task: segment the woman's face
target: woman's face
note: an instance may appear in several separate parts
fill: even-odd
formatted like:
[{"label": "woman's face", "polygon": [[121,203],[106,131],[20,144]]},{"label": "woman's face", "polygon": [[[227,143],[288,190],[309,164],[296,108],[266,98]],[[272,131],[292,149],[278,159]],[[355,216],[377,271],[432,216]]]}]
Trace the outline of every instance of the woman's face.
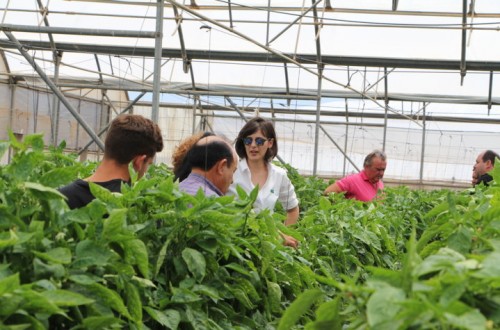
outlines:
[{"label": "woman's face", "polygon": [[260,160],[265,158],[266,153],[268,149],[272,147],[274,140],[268,138],[263,134],[261,130],[259,130],[254,133],[242,139],[245,146],[246,154],[248,160]]}]

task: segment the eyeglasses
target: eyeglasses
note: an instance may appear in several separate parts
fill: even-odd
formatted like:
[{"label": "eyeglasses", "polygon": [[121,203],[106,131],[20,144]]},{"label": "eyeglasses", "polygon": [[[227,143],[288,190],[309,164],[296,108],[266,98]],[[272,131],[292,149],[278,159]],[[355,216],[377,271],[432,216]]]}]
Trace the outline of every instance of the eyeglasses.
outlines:
[{"label": "eyeglasses", "polygon": [[251,137],[247,137],[242,139],[243,143],[248,146],[252,144],[252,143],[255,139],[255,144],[258,146],[263,146],[265,142],[269,140],[270,139],[259,137],[257,137],[254,139]]}]

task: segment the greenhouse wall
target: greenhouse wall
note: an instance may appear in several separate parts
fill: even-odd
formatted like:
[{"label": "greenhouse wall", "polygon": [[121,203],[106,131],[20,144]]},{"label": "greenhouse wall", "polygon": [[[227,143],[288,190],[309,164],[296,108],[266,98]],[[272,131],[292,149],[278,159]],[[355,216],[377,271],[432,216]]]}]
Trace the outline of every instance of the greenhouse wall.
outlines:
[{"label": "greenhouse wall", "polygon": [[[8,102],[2,102],[0,109],[0,139],[7,139],[8,135],[8,130],[11,129],[14,133],[22,135],[37,133],[43,134],[45,143],[48,145],[52,144],[51,134],[53,121],[51,117],[54,101],[60,102],[50,93],[15,86],[13,97],[14,97],[12,111],[9,106],[11,98],[11,87],[8,85],[0,85],[0,97]],[[66,141],[66,148],[73,150],[77,150],[85,145],[90,141],[90,137],[64,105],[60,104],[59,111],[59,120],[56,144],[58,144],[62,141]],[[103,120],[100,116],[103,112],[101,103],[69,97],[66,98],[78,113],[95,132],[100,130]],[[88,149],[92,152],[96,152],[98,147],[94,144]]]},{"label": "greenhouse wall", "polygon": [[[191,135],[196,131],[204,130],[200,128],[200,121],[197,117],[195,122],[193,119],[194,109],[169,108],[161,107],[159,108],[158,123],[161,128],[164,144],[164,149],[156,157],[156,162],[171,165],[172,154],[179,142]],[[148,118],[151,118],[151,107],[147,106],[136,106],[133,113],[142,115]]]}]

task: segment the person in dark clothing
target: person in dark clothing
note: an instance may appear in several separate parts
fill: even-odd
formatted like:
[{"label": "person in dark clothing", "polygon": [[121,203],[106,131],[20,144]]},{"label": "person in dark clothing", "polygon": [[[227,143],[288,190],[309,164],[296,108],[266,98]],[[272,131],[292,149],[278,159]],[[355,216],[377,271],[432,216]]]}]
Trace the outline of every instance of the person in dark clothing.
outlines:
[{"label": "person in dark clothing", "polygon": [[[79,179],[59,189],[62,194],[66,196],[68,205],[71,209],[80,208],[88,204],[95,198],[90,191],[89,182],[82,179]],[[102,182],[94,182],[97,184],[107,189],[112,192],[121,192],[121,183],[130,183],[124,181],[121,179],[113,179],[113,180]]]},{"label": "person in dark clothing", "polygon": [[491,150],[487,150],[477,155],[476,162],[473,168],[473,182],[473,186],[481,184],[481,183],[487,186],[493,179],[493,178],[489,173],[494,167],[496,157],[499,158],[499,155],[495,152]]},{"label": "person in dark clothing", "polygon": [[89,182],[95,183],[113,192],[120,192],[123,183],[130,184],[129,164],[131,163],[139,178],[143,176],[153,161],[155,154],[163,149],[163,141],[161,131],[158,125],[149,119],[139,115],[125,114],[117,117],[112,121],[105,139],[105,147],[103,160],[98,166],[95,172],[89,177],[85,179],[80,179],[58,189],[62,194],[66,196],[68,205],[71,209],[83,207],[89,203],[95,198],[90,191]]}]

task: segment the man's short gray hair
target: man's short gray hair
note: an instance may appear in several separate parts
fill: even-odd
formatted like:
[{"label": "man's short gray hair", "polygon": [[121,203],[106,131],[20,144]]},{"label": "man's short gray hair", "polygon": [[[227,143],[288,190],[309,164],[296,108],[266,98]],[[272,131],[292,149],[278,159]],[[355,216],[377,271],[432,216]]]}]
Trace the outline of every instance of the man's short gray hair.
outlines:
[{"label": "man's short gray hair", "polygon": [[366,167],[371,165],[372,164],[372,160],[376,157],[380,158],[382,161],[386,161],[386,155],[384,151],[378,150],[374,150],[366,156],[364,162],[363,166]]}]

